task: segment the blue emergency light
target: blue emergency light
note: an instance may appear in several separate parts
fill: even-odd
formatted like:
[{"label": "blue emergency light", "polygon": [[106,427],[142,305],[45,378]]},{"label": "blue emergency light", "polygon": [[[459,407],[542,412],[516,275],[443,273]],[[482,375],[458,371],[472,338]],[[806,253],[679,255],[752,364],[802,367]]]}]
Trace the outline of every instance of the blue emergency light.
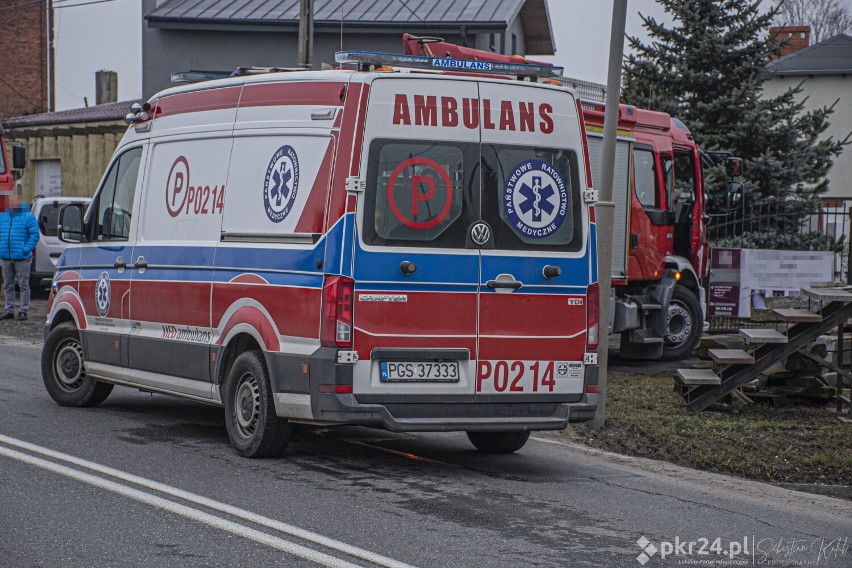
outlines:
[{"label": "blue emergency light", "polygon": [[335,59],[338,64],[354,64],[365,71],[372,67],[380,67],[384,66],[434,70],[439,71],[457,71],[477,73],[483,73],[547,79],[561,79],[563,67],[515,63],[494,62],[448,58],[439,58],[422,56],[363,51],[341,51],[336,53]]}]

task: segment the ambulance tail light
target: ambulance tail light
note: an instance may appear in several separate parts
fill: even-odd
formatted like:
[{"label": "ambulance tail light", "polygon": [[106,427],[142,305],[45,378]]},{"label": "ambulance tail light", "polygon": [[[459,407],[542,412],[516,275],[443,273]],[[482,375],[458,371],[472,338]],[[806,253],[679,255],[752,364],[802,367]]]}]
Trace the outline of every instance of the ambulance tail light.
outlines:
[{"label": "ambulance tail light", "polygon": [[586,302],[587,304],[587,350],[593,351],[598,348],[600,336],[600,302],[599,285],[597,283],[589,285],[588,289]]},{"label": "ambulance tail light", "polygon": [[321,330],[321,342],[323,346],[342,348],[348,348],[352,347],[353,300],[354,280],[341,276],[326,276],[323,285],[323,318]]}]

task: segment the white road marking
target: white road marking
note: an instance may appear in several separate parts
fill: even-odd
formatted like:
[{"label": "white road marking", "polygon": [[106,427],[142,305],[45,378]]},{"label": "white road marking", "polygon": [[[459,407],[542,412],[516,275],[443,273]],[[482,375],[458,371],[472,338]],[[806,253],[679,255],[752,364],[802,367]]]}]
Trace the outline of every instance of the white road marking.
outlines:
[{"label": "white road marking", "polygon": [[[319,534],[211,499],[151,480],[47,448],[0,434],[0,442],[12,446],[68,463],[165,494],[293,536],[387,568],[415,568],[408,564]],[[69,468],[0,447],[0,453],[19,460],[9,452],[59,468],[63,468],[78,475],[87,476],[104,483],[114,483],[107,480]],[[116,483],[115,486],[178,506],[183,506]],[[322,555],[337,562],[344,562],[333,566],[357,566],[326,555]],[[278,540],[295,546],[299,545],[255,531],[254,532],[264,537]],[[235,523],[230,523],[247,531],[254,530]],[[211,518],[229,523],[231,522],[209,514]],[[304,547],[298,547],[314,554],[322,554]],[[196,510],[186,507],[190,512]],[[198,510],[198,514],[206,514]],[[68,474],[56,471],[64,475]]]},{"label": "white road marking", "polygon": [[354,564],[291,542],[179,503],[162,498],[122,484],[17,451],[0,446],[0,455],[5,456],[90,485],[113,492],[149,505],[231,533],[304,559],[333,568],[361,568]]}]

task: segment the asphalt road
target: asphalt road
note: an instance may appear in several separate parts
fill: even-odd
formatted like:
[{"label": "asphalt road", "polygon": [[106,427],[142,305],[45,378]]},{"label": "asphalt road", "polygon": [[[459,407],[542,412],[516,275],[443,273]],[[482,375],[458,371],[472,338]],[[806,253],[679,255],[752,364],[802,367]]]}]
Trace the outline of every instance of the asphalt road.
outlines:
[{"label": "asphalt road", "polygon": [[[401,566],[446,567],[537,566],[638,566],[639,538],[645,536],[657,550],[666,542],[721,538],[719,551],[747,537],[750,554],[736,557],[750,565],[770,558],[782,565],[819,560],[819,566],[852,566],[852,503],[644,460],[615,456],[568,443],[557,434],[538,434],[517,455],[488,456],[475,453],[463,434],[402,435],[361,428],[322,430],[300,427],[284,458],[247,461],[229,449],[221,409],[119,387],[98,409],[68,409],[54,405],[40,382],[39,347],[0,337],[0,566]],[[691,554],[653,554],[646,566],[675,565],[684,560],[723,560],[719,555],[698,556],[699,541]]]}]

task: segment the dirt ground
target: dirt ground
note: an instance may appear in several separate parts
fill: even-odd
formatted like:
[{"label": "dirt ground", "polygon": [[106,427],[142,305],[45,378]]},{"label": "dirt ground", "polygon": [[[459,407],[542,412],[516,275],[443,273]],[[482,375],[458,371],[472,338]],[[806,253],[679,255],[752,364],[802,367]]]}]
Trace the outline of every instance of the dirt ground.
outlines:
[{"label": "dirt ground", "polygon": [[[37,289],[33,288],[31,302],[27,321],[23,322],[19,322],[15,320],[0,320],[0,336],[12,337],[18,340],[34,344],[39,344],[43,343],[44,337],[44,327],[46,319],[46,310],[48,293],[47,290]],[[16,297],[15,305],[16,313],[20,305],[19,297]]]}]

